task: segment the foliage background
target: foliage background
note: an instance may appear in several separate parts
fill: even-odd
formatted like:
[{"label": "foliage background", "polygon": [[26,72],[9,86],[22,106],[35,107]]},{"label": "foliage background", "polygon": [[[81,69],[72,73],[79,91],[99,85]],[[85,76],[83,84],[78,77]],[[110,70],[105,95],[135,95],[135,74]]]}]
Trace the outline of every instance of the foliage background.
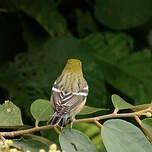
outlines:
[{"label": "foliage background", "polygon": [[[125,1],[117,0],[114,1],[108,0],[58,0],[0,0],[0,103],[9,99],[15,104],[20,107],[24,124],[33,125],[34,121],[30,113],[30,106],[34,100],[41,98],[49,100],[51,92],[51,88],[52,84],[63,68],[68,58],[77,58],[81,59],[83,63],[84,75],[88,82],[90,91],[88,96],[87,105],[95,107],[106,108],[112,109],[111,98],[112,93],[118,94],[131,103],[135,105],[147,103],[152,99],[152,80],[152,61],[151,57],[152,41],[152,0],[145,1],[141,0],[123,0]],[[98,149],[103,149],[100,142],[100,136],[96,133],[97,129],[93,126],[87,126],[87,123],[80,126],[74,126],[87,133],[90,127],[94,128],[89,136],[93,142],[97,145]],[[56,136],[52,136],[45,132],[41,132],[42,136],[57,142]]]}]

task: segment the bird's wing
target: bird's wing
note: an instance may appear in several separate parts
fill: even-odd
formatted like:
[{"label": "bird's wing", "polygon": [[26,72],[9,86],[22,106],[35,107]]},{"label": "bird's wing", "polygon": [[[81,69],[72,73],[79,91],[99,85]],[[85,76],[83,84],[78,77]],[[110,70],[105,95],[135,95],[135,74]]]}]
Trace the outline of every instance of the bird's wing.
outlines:
[{"label": "bird's wing", "polygon": [[81,92],[75,93],[69,92],[65,93],[64,91],[59,90],[59,89],[56,84],[55,84],[52,89],[52,95],[51,99],[55,110],[58,114],[62,115],[68,113],[70,113],[72,110],[78,106],[85,100],[88,93],[88,91],[85,87]]},{"label": "bird's wing", "polygon": [[53,92],[52,95],[52,101],[54,105],[55,111],[60,114],[63,115],[61,114],[71,113],[69,112],[73,110],[73,108],[74,108],[81,104],[81,102],[83,102],[85,98],[85,96],[82,96],[70,94],[69,95],[65,94],[65,95],[61,97],[61,93],[57,92]]}]

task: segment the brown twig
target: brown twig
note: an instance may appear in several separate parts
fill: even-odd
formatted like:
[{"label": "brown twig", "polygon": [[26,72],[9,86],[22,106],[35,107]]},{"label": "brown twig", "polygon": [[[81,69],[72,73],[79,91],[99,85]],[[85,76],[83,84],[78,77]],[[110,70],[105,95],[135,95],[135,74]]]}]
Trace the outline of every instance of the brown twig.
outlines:
[{"label": "brown twig", "polygon": [[146,136],[149,140],[152,144],[152,136],[148,129],[146,128],[145,127],[143,123],[138,116],[135,116],[135,119],[138,124],[139,124]]},{"label": "brown twig", "polygon": [[[131,117],[136,118],[146,113],[147,112],[151,112],[152,108],[151,106],[147,108],[146,109],[135,112],[125,113],[121,113],[113,112],[113,113],[100,116],[90,118],[78,119],[73,122],[75,123],[90,122],[96,123],[97,126],[101,128],[104,127],[98,122],[101,120],[114,118],[118,118]],[[31,133],[49,129],[54,128],[54,126],[46,125],[47,126],[36,127],[24,130],[21,130],[9,132],[0,132],[1,136],[4,137],[11,137],[20,136],[22,135]]]},{"label": "brown twig", "polygon": [[37,119],[35,122],[35,127],[38,127],[39,123],[39,121]]},{"label": "brown twig", "polygon": [[95,124],[100,128],[103,128],[103,124],[102,126],[99,122],[100,121],[94,120]]},{"label": "brown twig", "polygon": [[53,126],[47,125],[44,126],[31,128],[30,129],[20,130],[9,132],[0,132],[1,136],[6,137],[13,137],[22,135],[31,133],[40,131],[45,130],[47,130],[53,128]]},{"label": "brown twig", "polygon": [[119,110],[117,107],[116,107],[113,112],[115,114],[117,114]]},{"label": "brown twig", "polygon": [[5,141],[5,139],[1,133],[0,134],[0,138],[4,143]]},{"label": "brown twig", "polygon": [[54,127],[55,132],[59,135],[61,133],[59,129],[55,126]]}]

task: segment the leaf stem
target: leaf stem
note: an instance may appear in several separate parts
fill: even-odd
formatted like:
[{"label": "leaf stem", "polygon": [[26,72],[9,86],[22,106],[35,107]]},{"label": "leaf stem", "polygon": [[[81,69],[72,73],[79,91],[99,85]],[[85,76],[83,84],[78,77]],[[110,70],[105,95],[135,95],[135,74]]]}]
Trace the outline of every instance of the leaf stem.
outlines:
[{"label": "leaf stem", "polygon": [[117,114],[119,110],[117,107],[116,107],[113,112],[115,114]]},{"label": "leaf stem", "polygon": [[35,122],[35,127],[38,127],[39,123],[39,121],[37,119]]}]

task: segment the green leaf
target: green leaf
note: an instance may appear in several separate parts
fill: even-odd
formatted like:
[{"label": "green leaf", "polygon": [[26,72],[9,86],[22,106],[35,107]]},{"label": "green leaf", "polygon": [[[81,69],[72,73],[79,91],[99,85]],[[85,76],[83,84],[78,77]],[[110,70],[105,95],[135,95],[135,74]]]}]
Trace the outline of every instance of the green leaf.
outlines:
[{"label": "green leaf", "polygon": [[84,39],[84,41],[90,45],[90,47],[94,48],[94,53],[96,57],[96,61],[100,67],[104,76],[104,80],[114,88],[120,91],[127,96],[135,101],[134,105],[135,104],[139,104],[148,103],[152,98],[151,89],[152,91],[152,85],[151,81],[152,73],[152,63],[150,54],[150,50],[136,51],[132,51],[133,47],[133,40],[127,35],[120,33],[116,34],[107,32],[108,33],[99,34],[101,33],[92,34]]},{"label": "green leaf", "polygon": [[101,108],[97,108],[88,106],[84,106],[84,108],[80,111],[81,112],[77,114],[80,115],[85,115],[97,112],[102,111],[109,110],[107,109],[102,108],[104,109]]},{"label": "green leaf", "polygon": [[38,99],[36,100],[32,103],[32,104],[30,109],[31,113],[35,120],[42,121],[47,121],[53,113],[53,110],[51,106],[50,101],[42,99]]},{"label": "green leaf", "polygon": [[31,134],[27,134],[25,135],[24,136],[24,137],[37,141],[38,141],[45,144],[46,145],[51,146],[49,145],[53,144],[55,143],[46,138],[42,136],[35,135]]},{"label": "green leaf", "polygon": [[39,0],[39,2],[36,1],[38,0],[33,0],[32,2],[29,0],[21,0],[23,1],[17,0],[12,1],[15,3],[16,7],[24,12],[28,15],[34,18],[51,36],[57,35],[61,35],[65,33],[67,29],[66,28],[66,23],[62,15],[57,11],[58,3],[58,2],[50,0],[42,1],[44,0]]},{"label": "green leaf", "polygon": [[99,151],[104,152],[106,152],[106,150],[102,141],[102,140],[99,130],[100,130],[99,127],[98,128],[95,124],[89,123],[83,123],[79,124],[75,124],[73,127],[73,128],[78,130],[86,134]]},{"label": "green leaf", "polygon": [[141,104],[143,105],[139,105],[132,107],[134,108],[130,108],[134,111],[138,111],[143,110],[149,107],[151,104]]},{"label": "green leaf", "polygon": [[114,120],[109,120],[104,123],[103,126],[104,126],[102,130],[101,128],[101,134],[103,141],[104,144],[107,150],[107,152],[151,152],[152,148],[152,145],[145,136],[141,130],[132,124],[126,121],[118,119],[112,119]]},{"label": "green leaf", "polygon": [[134,111],[139,111],[147,108],[151,105],[149,104],[145,104],[134,106],[129,103],[128,103],[123,99],[119,96],[114,94],[113,96],[112,94],[112,102],[115,108],[117,107],[120,111],[121,110],[130,109]]},{"label": "green leaf", "polygon": [[118,108],[120,110],[128,109],[132,109],[134,106],[129,103],[128,103],[123,99],[119,96],[114,94],[113,96],[112,94],[112,102],[115,108]]},{"label": "green leaf", "polygon": [[142,121],[144,125],[150,132],[152,135],[152,118],[146,118],[142,120]]},{"label": "green leaf", "polygon": [[72,129],[64,129],[62,133],[62,134],[59,135],[59,139],[62,150],[63,150],[67,152],[83,152],[81,151],[86,152],[97,152],[96,148],[95,147],[91,142],[90,140],[86,135],[79,131]]},{"label": "green leaf", "polygon": [[0,127],[3,128],[15,128],[23,125],[21,116],[21,112],[19,108],[10,101],[5,101],[5,103],[1,105],[0,106]]},{"label": "green leaf", "polygon": [[[55,129],[48,129],[50,130],[46,130],[40,131],[41,136],[51,141],[52,141],[58,145],[59,145],[59,138],[58,134],[53,130]],[[44,125],[45,125],[45,124],[44,123]],[[46,143],[46,142],[45,141],[45,143]]]},{"label": "green leaf", "polygon": [[113,29],[127,29],[135,27],[143,24],[149,20],[152,15],[152,1],[150,0],[145,1],[143,0],[133,0],[135,1],[129,0],[122,0],[124,1],[118,0],[113,1],[109,0],[96,0],[95,13],[96,18],[102,23],[107,26]]},{"label": "green leaf", "polygon": [[36,140],[30,139],[26,139],[20,138],[22,139],[14,139],[13,142],[13,146],[15,146],[15,147],[24,151],[28,151],[28,150],[32,152],[39,152],[41,148],[42,149],[45,149],[43,150],[48,151],[49,150],[49,146],[46,144],[40,142]]}]

